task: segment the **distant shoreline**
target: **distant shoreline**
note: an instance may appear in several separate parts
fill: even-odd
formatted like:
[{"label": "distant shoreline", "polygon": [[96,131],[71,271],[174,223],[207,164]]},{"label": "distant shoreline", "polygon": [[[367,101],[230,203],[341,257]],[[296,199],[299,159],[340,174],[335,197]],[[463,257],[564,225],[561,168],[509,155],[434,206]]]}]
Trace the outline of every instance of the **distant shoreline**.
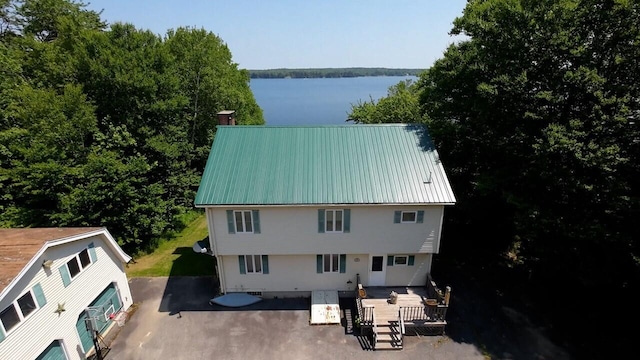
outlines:
[{"label": "distant shoreline", "polygon": [[426,69],[387,68],[310,68],[298,69],[283,68],[279,69],[249,70],[250,78],[255,79],[273,79],[296,78],[342,78],[365,77],[390,76],[417,76]]}]

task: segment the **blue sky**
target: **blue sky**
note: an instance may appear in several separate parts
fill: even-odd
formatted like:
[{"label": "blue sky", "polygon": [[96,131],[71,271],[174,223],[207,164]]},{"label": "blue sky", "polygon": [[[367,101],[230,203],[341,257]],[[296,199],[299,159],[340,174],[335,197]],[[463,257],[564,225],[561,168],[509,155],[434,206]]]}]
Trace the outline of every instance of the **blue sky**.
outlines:
[{"label": "blue sky", "polygon": [[466,0],[389,0],[385,1],[377,0],[362,1],[336,0],[315,1],[311,0],[252,1],[244,0],[84,0],[89,3],[88,8],[97,11],[103,10],[102,19],[109,23],[128,22],[141,29],[148,29],[157,34],[164,35],[168,29],[182,27],[203,28],[221,37],[231,50],[234,60],[242,69],[347,67],[428,68],[456,38],[448,35],[454,19],[462,14]]}]

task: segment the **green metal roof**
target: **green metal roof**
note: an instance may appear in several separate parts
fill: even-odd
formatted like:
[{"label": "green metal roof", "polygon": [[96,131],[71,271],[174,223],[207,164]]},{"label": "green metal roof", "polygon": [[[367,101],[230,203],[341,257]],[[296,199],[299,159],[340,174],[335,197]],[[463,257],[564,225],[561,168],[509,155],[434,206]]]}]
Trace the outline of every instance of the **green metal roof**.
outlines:
[{"label": "green metal roof", "polygon": [[195,206],[220,205],[277,205],[302,204],[454,204],[455,198],[442,165],[425,127],[417,125],[394,124],[388,125],[298,126],[218,126],[217,131],[195,200]]}]

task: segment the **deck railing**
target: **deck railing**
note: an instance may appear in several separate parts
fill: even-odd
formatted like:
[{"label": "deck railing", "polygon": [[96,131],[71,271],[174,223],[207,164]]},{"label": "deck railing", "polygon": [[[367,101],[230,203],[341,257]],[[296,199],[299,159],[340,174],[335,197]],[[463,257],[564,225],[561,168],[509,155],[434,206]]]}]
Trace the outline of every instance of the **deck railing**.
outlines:
[{"label": "deck railing", "polygon": [[398,312],[398,323],[400,327],[400,331],[401,341],[403,344],[404,336],[405,332],[406,332],[403,315],[401,307]]},{"label": "deck railing", "polygon": [[375,349],[378,339],[378,332],[376,319],[374,309],[375,308],[371,307],[372,321],[373,327],[372,325],[373,335],[373,348]]},{"label": "deck railing", "polygon": [[426,306],[416,307],[412,306],[408,307],[400,307],[400,310],[399,310],[404,321],[413,323],[418,322],[433,322],[444,321],[446,317],[446,312],[448,307],[445,305],[438,305],[436,306]]}]

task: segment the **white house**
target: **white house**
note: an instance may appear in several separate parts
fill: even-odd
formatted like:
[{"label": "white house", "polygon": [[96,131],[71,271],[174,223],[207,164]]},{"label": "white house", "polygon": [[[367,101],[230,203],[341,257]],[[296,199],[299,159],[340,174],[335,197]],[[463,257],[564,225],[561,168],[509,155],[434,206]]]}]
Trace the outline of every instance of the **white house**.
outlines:
[{"label": "white house", "polygon": [[314,290],[353,291],[358,273],[364,286],[424,286],[434,257],[440,249],[441,229],[445,206],[455,204],[455,198],[442,165],[425,127],[417,125],[392,124],[386,125],[301,126],[219,126],[196,197],[195,206],[205,209],[208,223],[210,253],[215,256],[222,292],[246,292],[269,296],[307,296]]},{"label": "white house", "polygon": [[0,229],[0,359],[85,359],[94,347],[92,334],[86,329],[87,308],[90,308],[97,327],[103,332],[113,325],[110,315],[128,309],[133,302],[124,268],[130,257],[125,254],[105,228],[26,228],[22,229]]}]

